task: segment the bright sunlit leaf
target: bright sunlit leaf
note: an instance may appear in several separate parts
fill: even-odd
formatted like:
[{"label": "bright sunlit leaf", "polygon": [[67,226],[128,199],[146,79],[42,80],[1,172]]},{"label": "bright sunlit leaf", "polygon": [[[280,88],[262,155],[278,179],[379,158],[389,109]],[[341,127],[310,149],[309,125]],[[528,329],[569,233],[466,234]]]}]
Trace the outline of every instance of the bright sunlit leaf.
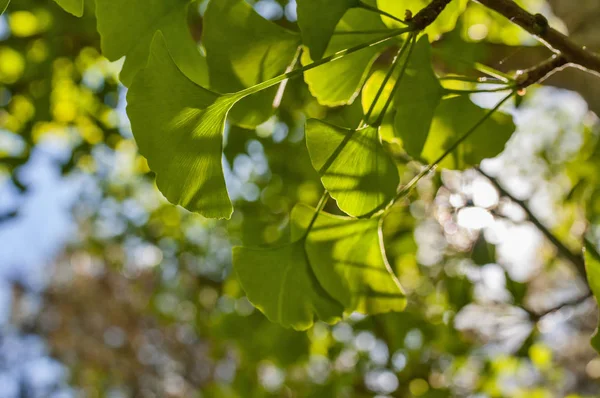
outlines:
[{"label": "bright sunlit leaf", "polygon": [[[436,161],[444,152],[455,144],[470,128],[478,123],[489,111],[476,105],[466,96],[459,96],[442,100],[436,110],[434,119],[420,157],[430,163]],[[500,112],[496,112],[480,126],[451,153],[442,160],[438,165],[443,168],[461,170],[478,164],[484,159],[496,156],[502,152],[506,143],[516,129],[511,115]]]},{"label": "bright sunlit leaf", "polygon": [[305,330],[312,326],[315,318],[331,323],[341,319],[343,309],[342,305],[328,294],[319,283],[308,261],[304,246],[304,240],[300,239],[296,242],[275,248],[263,249],[253,249],[242,247],[233,248],[233,264],[241,284],[249,300],[258,308],[272,321],[299,330]]},{"label": "bright sunlit leaf", "polygon": [[381,144],[377,128],[369,127],[357,130],[343,128],[314,119],[309,119],[306,124],[306,140],[313,167],[320,173],[323,184],[342,210],[349,215],[358,217],[367,215],[379,209],[394,197],[399,181],[398,171],[392,159]]},{"label": "bright sunlit leaf", "polygon": [[138,73],[128,93],[128,106],[127,111],[131,121],[132,129],[141,153],[147,158],[151,169],[157,174],[157,184],[162,193],[172,202],[208,217],[217,218],[230,218],[233,209],[227,193],[222,167],[222,145],[224,125],[228,112],[237,99],[230,96],[220,96],[199,86],[187,78],[177,67],[171,57],[162,34],[157,33],[152,45],[152,49],[147,67]]},{"label": "bright sunlit leaf", "polygon": [[[380,219],[355,219],[320,213],[306,239],[306,250],[310,264],[319,282],[330,295],[343,304],[347,314],[356,311],[366,314],[374,314],[392,311],[402,311],[406,304],[406,299],[398,281],[387,262],[380,232]],[[305,232],[316,210],[305,205],[297,205],[292,212],[293,232],[299,236]]]}]

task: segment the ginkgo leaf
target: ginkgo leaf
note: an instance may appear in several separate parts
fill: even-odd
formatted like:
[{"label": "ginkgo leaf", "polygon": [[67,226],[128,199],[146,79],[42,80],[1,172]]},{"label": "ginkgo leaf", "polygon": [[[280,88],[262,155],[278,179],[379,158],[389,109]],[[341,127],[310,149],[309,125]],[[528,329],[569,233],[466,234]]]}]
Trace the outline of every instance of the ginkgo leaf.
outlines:
[{"label": "ginkgo leaf", "polygon": [[[406,305],[406,298],[386,259],[380,229],[380,219],[356,219],[331,215],[321,212],[307,236],[305,246],[310,264],[319,282],[330,295],[343,304],[347,314],[356,311],[366,314],[374,314],[392,311],[402,311]],[[305,232],[316,210],[304,205],[297,205],[292,212],[291,218],[296,234]]]},{"label": "ginkgo leaf", "polygon": [[[211,89],[222,93],[235,92],[254,85],[284,73],[295,57],[301,39],[297,33],[289,31],[259,16],[250,5],[243,0],[220,0],[210,2],[204,18],[204,27],[203,40],[206,50],[209,70]],[[278,90],[276,86],[252,95],[236,104],[230,115],[230,119],[234,123],[247,128],[253,128],[267,120],[274,112],[273,103]]]},{"label": "ginkgo leaf", "polygon": [[[423,31],[429,34],[429,39],[436,40],[442,34],[453,30],[456,25],[458,19],[467,7],[468,0],[453,0],[446,5],[444,9],[431,25],[430,25]],[[377,0],[377,7],[382,10],[399,18],[405,18],[406,11],[410,10],[414,15],[432,2],[429,0]],[[400,28],[404,26],[403,24],[385,16],[381,17],[387,26],[391,28]]]},{"label": "ginkgo leaf", "polygon": [[233,251],[233,264],[241,285],[249,300],[273,322],[299,330],[305,330],[313,325],[315,317],[323,321],[332,323],[340,319],[343,313],[343,306],[330,296],[318,282],[308,262],[304,246],[304,238],[292,243],[281,247],[265,249],[254,249],[242,247],[236,247]]},{"label": "ginkgo leaf", "polygon": [[222,167],[222,149],[223,131],[227,113],[238,98],[234,96],[220,96],[197,85],[186,77],[177,67],[171,57],[164,38],[159,31],[153,41],[148,66],[138,72],[128,93],[128,105],[127,110],[132,126],[133,132],[141,153],[147,158],[150,167],[157,175],[157,185],[168,200],[207,217],[220,218],[229,218],[232,212],[232,206],[227,193]]},{"label": "ginkgo leaf", "polygon": [[[312,94],[321,104],[329,106],[337,106],[352,103],[368,75],[371,66],[381,51],[394,42],[387,42],[372,46],[360,51],[306,72],[304,77]],[[326,55],[375,39],[384,34],[380,33],[345,34],[336,32],[344,32],[372,30],[385,30],[386,28],[377,14],[363,9],[352,8],[348,10],[336,27],[336,31],[327,48]],[[301,58],[303,66],[313,62],[308,52],[304,52]]]},{"label": "ginkgo leaf", "polygon": [[391,157],[385,150],[380,141],[377,128],[369,127],[358,130],[348,129],[333,125],[314,119],[309,119],[306,124],[306,137],[307,145],[313,166],[319,173],[324,186],[335,200],[340,208],[349,215],[356,217],[365,216],[379,209],[394,197],[399,181],[398,171]]},{"label": "ginkgo leaf", "polygon": [[96,0],[97,27],[101,37],[102,54],[112,61],[126,57],[120,76],[121,81],[126,87],[130,85],[136,72],[146,65],[152,40],[156,31],[160,30],[164,35],[169,51],[178,67],[185,75],[196,83],[208,87],[208,72],[205,59],[201,54],[189,31],[187,21],[188,0]]},{"label": "ginkgo leaf", "polygon": [[443,88],[440,84],[432,68],[431,49],[427,35],[423,35],[415,45],[405,72],[394,99],[395,106],[394,129],[395,133],[402,141],[405,149],[410,156],[417,157],[421,154],[427,138],[436,109],[444,94]]},{"label": "ginkgo leaf", "polygon": [[[463,136],[469,128],[475,125],[484,118],[489,111],[476,105],[466,96],[459,96],[442,100],[436,111],[433,122],[420,157],[430,163],[434,162],[447,150]],[[506,143],[516,129],[511,116],[502,112],[496,112],[480,126],[453,151],[440,162],[439,166],[443,168],[461,170],[479,164],[483,159],[494,157],[503,151]]]},{"label": "ginkgo leaf", "polygon": [[323,57],[332,35],[338,23],[348,9],[359,6],[359,0],[297,0],[297,6],[298,24],[301,30],[303,43],[308,47],[312,59],[317,60]]},{"label": "ginkgo leaf", "polygon": [[[84,7],[84,0],[54,0],[59,5],[66,11],[74,15],[75,16],[80,17],[83,15]],[[0,7],[1,9],[1,4]]]},{"label": "ginkgo leaf", "polygon": [[4,13],[8,6],[10,2],[10,0],[0,0],[0,15],[2,15]]}]

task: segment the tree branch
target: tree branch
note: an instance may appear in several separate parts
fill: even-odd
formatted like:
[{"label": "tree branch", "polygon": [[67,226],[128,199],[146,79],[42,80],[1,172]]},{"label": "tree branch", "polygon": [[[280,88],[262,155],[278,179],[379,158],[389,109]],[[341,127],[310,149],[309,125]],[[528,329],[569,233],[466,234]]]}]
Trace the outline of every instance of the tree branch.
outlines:
[{"label": "tree branch", "polygon": [[546,18],[539,14],[534,15],[523,9],[512,0],[476,0],[480,3],[488,8],[497,12],[535,36],[554,52],[560,56],[564,57],[569,64],[600,76],[600,56],[576,44],[568,37],[549,26]]},{"label": "tree branch", "polygon": [[587,280],[585,268],[585,263],[582,255],[573,252],[554,235],[533,213],[525,202],[516,198],[503,187],[500,184],[495,178],[487,174],[479,168],[475,168],[478,172],[489,180],[495,188],[499,191],[501,195],[507,197],[521,208],[527,215],[530,222],[535,225],[556,248],[559,255],[572,263],[576,268],[579,274],[586,280]]},{"label": "tree branch", "polygon": [[432,0],[432,2],[422,9],[411,19],[409,21],[413,26],[419,30],[423,30],[436,20],[439,15],[452,0]]},{"label": "tree branch", "polygon": [[583,303],[593,296],[591,292],[589,292],[582,296],[575,297],[560,304],[554,307],[550,308],[538,313],[536,313],[526,310],[530,315],[532,322],[537,322],[538,321],[547,315],[561,310],[565,308],[565,307],[576,306]]}]

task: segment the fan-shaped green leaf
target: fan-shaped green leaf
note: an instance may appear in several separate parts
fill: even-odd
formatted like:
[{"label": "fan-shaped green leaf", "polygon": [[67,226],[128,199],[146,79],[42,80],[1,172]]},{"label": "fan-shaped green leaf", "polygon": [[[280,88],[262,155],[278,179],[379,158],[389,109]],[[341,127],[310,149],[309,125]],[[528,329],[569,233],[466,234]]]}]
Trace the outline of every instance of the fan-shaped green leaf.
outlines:
[{"label": "fan-shaped green leaf", "polygon": [[[351,103],[355,98],[368,75],[369,69],[379,53],[392,43],[386,42],[365,49],[312,70],[305,72],[304,77],[311,92],[322,105],[335,106]],[[349,9],[337,25],[336,32],[344,32],[374,30],[382,30],[387,29],[377,14],[361,9]],[[333,36],[327,48],[326,55],[375,39],[384,34],[380,33],[356,34],[340,33]],[[303,65],[311,64],[312,60],[308,52],[304,52],[301,58]]]},{"label": "fan-shaped green leaf", "polygon": [[54,0],[59,5],[66,11],[74,15],[75,16],[80,17],[83,15],[84,7],[84,0]]},{"label": "fan-shaped green leaf", "polygon": [[[380,219],[355,219],[320,213],[306,239],[306,250],[310,264],[319,282],[330,295],[343,304],[347,313],[357,311],[366,314],[375,314],[384,312],[404,310],[406,303],[406,298],[386,259],[380,235]],[[297,205],[292,212],[292,220],[296,234],[303,233],[309,225],[315,210],[305,205]]]},{"label": "fan-shaped green leaf", "polygon": [[[447,4],[444,10],[429,27],[425,28],[425,33],[428,33],[431,39],[436,40],[442,34],[453,30],[456,25],[458,19],[465,9],[469,0],[453,0]],[[409,10],[415,14],[431,3],[431,0],[377,0],[377,7],[384,11],[399,18],[405,18],[406,11]],[[405,26],[399,22],[387,17],[382,16],[383,22],[392,29]]]},{"label": "fan-shaped green leaf", "polygon": [[164,35],[169,50],[175,62],[184,74],[198,84],[208,87],[208,72],[205,59],[200,53],[197,45],[191,36],[187,23],[187,11],[190,0],[96,0],[96,11],[98,30],[101,36],[101,44],[103,55],[113,61],[126,57],[120,77],[124,85],[130,85],[136,72],[146,65],[151,43],[156,31],[160,30]]},{"label": "fan-shaped green leaf", "polygon": [[128,114],[131,121],[133,132],[141,153],[147,158],[151,169],[157,174],[157,185],[168,200],[207,217],[220,218],[229,218],[232,212],[232,207],[226,189],[222,168],[222,135],[227,113],[239,97],[229,96],[220,96],[197,85],[186,77],[177,67],[170,55],[164,38],[161,33],[157,33],[152,45],[148,66],[137,74],[128,93]]},{"label": "fan-shaped green leaf", "polygon": [[[210,2],[206,12],[203,39],[207,55],[211,88],[221,93],[234,92],[255,85],[283,73],[293,61],[301,40],[297,33],[289,31],[259,16],[250,5],[243,0],[220,0]],[[273,87],[243,99],[232,110],[230,117],[232,122],[247,128],[253,128],[267,120],[274,112],[274,100],[277,93],[277,87]]]},{"label": "fan-shaped green leaf", "polygon": [[421,153],[427,139],[435,111],[445,93],[432,68],[431,49],[427,36],[425,35],[419,39],[414,48],[406,70],[394,99],[395,107],[394,126],[395,134],[401,139],[408,154],[417,158]]},{"label": "fan-shaped green leaf", "polygon": [[[459,96],[442,100],[436,111],[435,117],[420,157],[430,163],[436,160],[457,141],[470,127],[475,125],[487,114],[488,110],[481,108],[473,103],[468,96]],[[515,130],[515,126],[510,115],[500,112],[496,112],[480,126],[451,153],[440,162],[439,166],[444,168],[461,170],[479,164],[483,159],[493,157],[502,152],[506,143]]]},{"label": "fan-shaped green leaf", "polygon": [[253,249],[241,247],[233,248],[233,263],[240,282],[249,300],[272,321],[299,330],[305,330],[312,326],[315,316],[326,322],[334,322],[341,318],[343,311],[342,305],[331,297],[318,282],[308,262],[304,246],[304,238],[293,243],[276,248],[266,249]]},{"label": "fan-shaped green leaf", "polygon": [[[586,273],[589,286],[598,304],[600,304],[600,258],[597,257],[596,250],[588,246],[584,252]],[[599,325],[591,339],[591,346],[600,354],[600,333],[599,335],[600,325]]]},{"label": "fan-shaped green leaf", "polygon": [[398,171],[393,161],[382,145],[376,128],[368,127],[358,130],[346,129],[314,119],[309,119],[306,125],[306,140],[313,167],[319,171],[323,184],[342,210],[352,216],[358,217],[367,215],[378,209],[394,197],[399,180]]},{"label": "fan-shaped green leaf", "polygon": [[326,50],[332,35],[338,23],[348,9],[358,6],[360,0],[298,0],[297,4],[298,24],[301,30],[303,43],[309,48],[311,57],[316,60],[322,58]]}]

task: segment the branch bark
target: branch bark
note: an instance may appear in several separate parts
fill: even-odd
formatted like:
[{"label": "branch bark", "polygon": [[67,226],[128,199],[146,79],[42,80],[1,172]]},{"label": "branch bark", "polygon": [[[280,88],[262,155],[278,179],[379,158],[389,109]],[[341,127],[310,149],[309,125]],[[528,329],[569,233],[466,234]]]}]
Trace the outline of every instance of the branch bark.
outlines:
[{"label": "branch bark", "polygon": [[522,8],[511,0],[476,0],[480,3],[488,8],[497,12],[535,36],[543,43],[554,52],[565,59],[570,65],[583,69],[600,77],[600,56],[574,43],[570,38],[549,26],[547,20],[540,14],[533,15]]}]

